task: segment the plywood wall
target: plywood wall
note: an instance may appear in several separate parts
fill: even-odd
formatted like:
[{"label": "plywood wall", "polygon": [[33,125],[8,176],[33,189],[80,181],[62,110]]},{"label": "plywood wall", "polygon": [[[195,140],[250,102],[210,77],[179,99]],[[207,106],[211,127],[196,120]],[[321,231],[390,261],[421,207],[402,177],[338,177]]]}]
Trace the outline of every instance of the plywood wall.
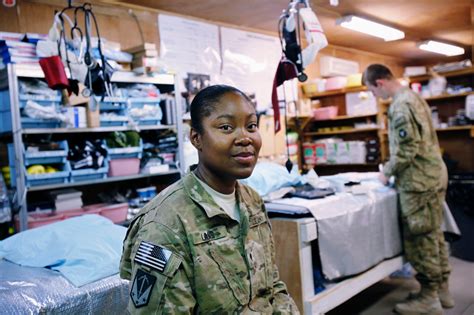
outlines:
[{"label": "plywood wall", "polygon": [[[53,0],[48,1],[42,0],[18,0],[15,8],[6,8],[0,5],[0,31],[21,32],[47,33],[51,26],[55,10],[59,10],[65,5],[67,1]],[[101,4],[94,4],[93,8],[100,28],[101,36],[111,41],[119,42],[123,48],[139,45],[141,41],[138,25],[135,20],[129,13],[130,8],[105,3],[101,0]],[[403,60],[348,48],[329,46],[320,52],[316,61],[306,71],[310,78],[319,76],[318,60],[323,54],[359,62],[361,72],[371,63],[382,63],[388,65],[398,77],[403,73]],[[145,42],[155,42],[159,48],[159,34],[157,26],[159,11],[133,8],[133,13],[137,16]],[[259,31],[257,30],[245,29],[251,31]]]},{"label": "plywood wall", "polygon": [[[19,0],[17,6],[13,8],[6,8],[0,5],[0,31],[17,32],[47,33],[51,26],[55,10],[59,10],[63,8],[67,1],[58,1],[54,0],[48,1]],[[93,4],[93,10],[97,19],[100,30],[101,36],[111,41],[118,42],[125,48],[141,44],[141,39],[137,23],[129,13],[128,9],[105,4],[99,5]],[[145,41],[159,43],[157,24],[157,13],[140,10],[132,10],[138,19],[140,26],[143,31],[143,36]]]}]

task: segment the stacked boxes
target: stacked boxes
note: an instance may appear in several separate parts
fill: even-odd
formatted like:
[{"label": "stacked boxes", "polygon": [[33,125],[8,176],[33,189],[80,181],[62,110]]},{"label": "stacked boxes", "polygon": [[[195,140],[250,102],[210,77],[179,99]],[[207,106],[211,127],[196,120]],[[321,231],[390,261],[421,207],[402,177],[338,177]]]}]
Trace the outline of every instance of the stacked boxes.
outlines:
[{"label": "stacked boxes", "polygon": [[303,153],[305,164],[309,165],[332,164],[363,164],[366,160],[366,145],[364,141],[343,141],[340,139],[329,138],[316,141],[315,143],[310,143],[308,142],[303,144]]}]

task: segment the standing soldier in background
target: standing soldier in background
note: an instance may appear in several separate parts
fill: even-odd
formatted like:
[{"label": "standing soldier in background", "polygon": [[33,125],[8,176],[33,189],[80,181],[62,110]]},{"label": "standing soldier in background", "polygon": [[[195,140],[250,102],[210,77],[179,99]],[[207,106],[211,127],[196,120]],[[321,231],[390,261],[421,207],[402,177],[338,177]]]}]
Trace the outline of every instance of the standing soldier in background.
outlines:
[{"label": "standing soldier in background", "polygon": [[365,71],[363,75],[363,82],[375,96],[385,99],[392,98],[392,102],[388,110],[390,155],[390,159],[385,165],[380,175],[381,180],[386,184],[389,177],[395,176],[400,200],[403,230],[405,257],[417,271],[416,278],[421,285],[421,291],[415,294],[411,294],[406,301],[395,306],[395,311],[401,314],[443,314],[442,307],[449,308],[454,307],[454,301],[449,291],[448,284],[450,269],[448,258],[448,252],[441,226],[443,215],[443,206],[447,185],[447,171],[440,152],[437,136],[431,120],[431,113],[427,104],[420,96],[401,84],[394,77],[389,69],[383,65],[377,64],[371,64]]}]

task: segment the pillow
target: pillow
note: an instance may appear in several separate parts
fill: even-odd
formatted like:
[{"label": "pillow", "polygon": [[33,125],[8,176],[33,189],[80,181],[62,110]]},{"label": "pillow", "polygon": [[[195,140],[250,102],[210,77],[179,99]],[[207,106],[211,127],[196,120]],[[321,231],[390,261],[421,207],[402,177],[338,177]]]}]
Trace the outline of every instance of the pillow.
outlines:
[{"label": "pillow", "polygon": [[58,271],[73,284],[78,287],[118,273],[123,241],[126,233],[126,228],[115,224],[107,218],[94,214],[80,216],[22,232],[14,235],[0,242],[0,257],[22,266],[37,267],[45,267]]}]

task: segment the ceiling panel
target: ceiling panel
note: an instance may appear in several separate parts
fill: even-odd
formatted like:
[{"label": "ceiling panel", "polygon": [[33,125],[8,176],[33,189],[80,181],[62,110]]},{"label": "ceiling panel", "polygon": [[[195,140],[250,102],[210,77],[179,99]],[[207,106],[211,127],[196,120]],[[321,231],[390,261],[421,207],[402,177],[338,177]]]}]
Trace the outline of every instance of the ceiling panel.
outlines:
[{"label": "ceiling panel", "polygon": [[[331,6],[328,0],[310,0],[312,7],[317,14],[328,38],[330,44],[358,49],[375,53],[407,59],[407,63],[420,62],[448,61],[458,59],[471,58],[471,49],[473,44],[472,5],[472,0],[456,0],[452,1],[436,0],[339,0],[339,6]],[[284,0],[177,0],[170,1],[157,0],[121,0],[117,2],[152,8],[179,14],[222,23],[236,25],[276,33],[278,18],[290,1]],[[372,19],[402,29],[406,34],[406,39],[390,42],[385,42],[380,39],[345,29],[335,24],[336,19],[347,14],[353,14]],[[419,50],[416,46],[416,42],[428,39],[436,39],[463,46],[467,52],[465,56],[450,58]]]}]

